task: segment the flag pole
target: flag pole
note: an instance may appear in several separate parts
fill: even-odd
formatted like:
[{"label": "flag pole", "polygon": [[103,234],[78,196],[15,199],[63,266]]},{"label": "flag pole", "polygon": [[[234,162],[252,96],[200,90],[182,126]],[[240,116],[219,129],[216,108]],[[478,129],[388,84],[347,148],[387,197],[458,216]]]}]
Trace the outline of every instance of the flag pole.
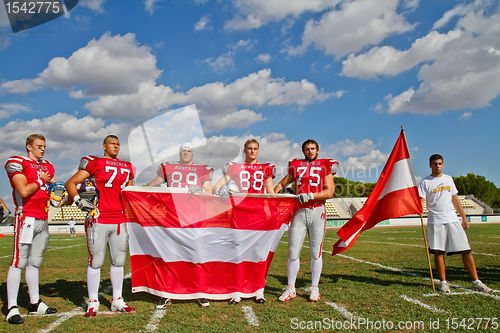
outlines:
[{"label": "flag pole", "polygon": [[[424,247],[425,245],[427,259],[430,273],[432,289],[434,294],[436,292],[435,287],[433,276],[432,268],[430,258],[428,243],[424,227],[422,214],[419,214],[420,218],[422,231],[424,240]],[[403,125],[401,125],[401,130],[405,139],[405,143],[406,142],[406,138],[404,130]]]}]

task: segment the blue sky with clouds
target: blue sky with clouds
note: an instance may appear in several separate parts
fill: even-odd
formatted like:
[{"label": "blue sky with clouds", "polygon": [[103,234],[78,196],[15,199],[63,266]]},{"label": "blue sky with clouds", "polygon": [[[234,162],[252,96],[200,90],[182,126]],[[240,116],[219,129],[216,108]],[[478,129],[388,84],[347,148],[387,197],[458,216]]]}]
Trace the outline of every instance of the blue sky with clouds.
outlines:
[{"label": "blue sky with clouds", "polygon": [[[417,178],[429,174],[427,158],[437,151],[445,156],[445,172],[457,176],[471,172],[482,175],[500,187],[498,135],[500,80],[500,9],[498,1],[338,0],[141,0],[129,1],[107,0],[81,0],[66,16],[25,31],[12,33],[4,7],[0,11],[0,160],[24,152],[24,140],[29,133],[42,132],[48,138],[46,157],[55,164],[58,179],[66,180],[74,171],[81,156],[90,153],[101,154],[101,140],[109,133],[118,134],[122,140],[122,158],[130,157],[126,140],[133,128],[165,111],[196,104],[207,145],[221,153],[228,142],[240,146],[248,137],[256,137],[261,143],[260,161],[271,161],[284,168],[288,159],[300,156],[300,143],[312,137],[321,144],[320,157],[334,157],[341,162],[341,175],[353,180],[372,182],[376,180],[399,134],[400,126],[404,126]],[[0,177],[0,197],[11,202],[7,176]]]}]

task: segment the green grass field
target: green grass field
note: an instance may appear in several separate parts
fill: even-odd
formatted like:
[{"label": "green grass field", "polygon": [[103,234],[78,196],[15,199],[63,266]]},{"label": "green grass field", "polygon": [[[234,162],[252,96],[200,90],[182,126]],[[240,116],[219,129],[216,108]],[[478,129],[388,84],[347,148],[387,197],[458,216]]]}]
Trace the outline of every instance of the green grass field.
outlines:
[{"label": "green grass field", "polygon": [[[73,238],[68,235],[52,236],[40,272],[40,295],[47,304],[58,308],[60,314],[49,316],[25,316],[25,324],[16,326],[0,321],[0,332],[148,332],[194,331],[211,332],[236,331],[240,332],[261,331],[322,331],[367,329],[385,331],[389,328],[402,332],[459,330],[500,331],[500,292],[490,295],[471,292],[470,285],[460,257],[454,256],[447,258],[447,279],[454,293],[450,295],[433,295],[420,228],[379,228],[364,232],[355,246],[341,255],[330,256],[332,245],[336,240],[336,230],[328,230],[325,241],[323,274],[320,282],[321,302],[315,303],[309,302],[307,288],[310,284],[309,256],[307,247],[303,248],[301,268],[297,281],[298,298],[284,304],[277,300],[287,282],[286,271],[287,254],[286,233],[279,246],[267,277],[266,304],[257,304],[250,300],[244,300],[236,306],[220,301],[212,301],[209,308],[202,308],[193,302],[175,302],[165,311],[155,311],[156,298],[144,293],[132,294],[130,277],[124,282],[124,299],[137,310],[135,314],[109,314],[111,296],[108,259],[101,275],[101,312],[96,318],[83,318],[86,298],[86,272],[87,252],[84,237]],[[500,225],[473,225],[467,233],[474,253],[480,279],[494,289],[500,289]],[[0,268],[2,279],[0,294],[2,313],[6,314],[6,279],[12,248],[12,236],[0,240]],[[18,304],[23,315],[27,313],[28,298],[23,275]],[[124,272],[131,272],[128,264]]]}]

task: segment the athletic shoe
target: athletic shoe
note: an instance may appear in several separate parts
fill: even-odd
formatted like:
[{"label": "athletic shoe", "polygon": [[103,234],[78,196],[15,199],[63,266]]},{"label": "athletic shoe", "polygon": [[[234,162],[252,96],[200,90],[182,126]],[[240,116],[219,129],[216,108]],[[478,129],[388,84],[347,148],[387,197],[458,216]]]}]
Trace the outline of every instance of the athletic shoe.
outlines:
[{"label": "athletic shoe", "polygon": [[279,297],[279,301],[285,302],[296,297],[296,290],[294,286],[287,285],[286,289],[285,290],[281,296]]},{"label": "athletic shoe", "polygon": [[450,292],[450,288],[447,282],[445,281],[440,281],[438,288],[438,291],[445,293],[449,293]]},{"label": "athletic shoe", "polygon": [[126,303],[124,301],[121,297],[118,298],[112,301],[111,307],[111,311],[116,312],[127,312],[127,313],[131,312],[135,312],[135,309],[131,307]]},{"label": "athletic shoe", "polygon": [[314,302],[318,302],[320,299],[320,295],[318,286],[311,286],[310,291],[310,295],[309,299]]},{"label": "athletic shoe", "polygon": [[229,302],[229,304],[234,305],[240,304],[239,303],[241,300],[242,299],[238,296],[236,296],[232,298],[231,299]]},{"label": "athletic shoe", "polygon": [[260,291],[256,293],[255,300],[256,303],[261,304],[265,303],[266,300],[265,300],[264,296],[263,291]]},{"label": "athletic shoe", "polygon": [[493,290],[485,285],[485,284],[478,280],[477,282],[472,282],[472,289],[475,290],[482,292],[491,293],[492,291]]},{"label": "athletic shoe", "polygon": [[171,304],[171,300],[168,298],[160,298],[156,306],[156,309],[165,309]]},{"label": "athletic shoe", "polygon": [[87,317],[95,317],[97,314],[99,307],[99,301],[97,300],[89,300],[87,308],[87,310],[84,316]]},{"label": "athletic shoe", "polygon": [[6,321],[11,324],[20,324],[24,323],[24,321],[20,314],[19,310],[17,306],[12,306],[8,311],[6,318]]},{"label": "athletic shoe", "polygon": [[200,298],[196,300],[198,304],[202,307],[208,307],[210,305],[208,300],[204,298]]},{"label": "athletic shoe", "polygon": [[28,313],[34,315],[42,315],[53,314],[57,313],[57,309],[49,307],[43,302],[42,302],[40,298],[37,303],[33,304],[30,303],[28,309]]}]

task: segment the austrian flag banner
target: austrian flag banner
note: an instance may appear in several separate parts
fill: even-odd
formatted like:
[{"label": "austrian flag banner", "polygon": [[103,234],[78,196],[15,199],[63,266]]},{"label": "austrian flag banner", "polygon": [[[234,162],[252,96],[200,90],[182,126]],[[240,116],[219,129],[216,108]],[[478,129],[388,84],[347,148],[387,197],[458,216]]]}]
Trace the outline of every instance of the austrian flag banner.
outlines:
[{"label": "austrian flag banner", "polygon": [[122,199],[125,209],[129,239],[132,275],[132,292],[146,292],[162,297],[176,299],[189,299],[204,298],[218,300],[228,299],[238,296],[244,298],[253,297],[265,288],[265,279],[275,251],[280,240],[290,221],[298,208],[298,202],[290,195],[237,194],[226,200],[207,194],[190,194],[184,189],[131,186],[122,191]]},{"label": "austrian flag banner", "polygon": [[402,130],[394,148],[373,190],[363,206],[336,234],[341,238],[334,244],[332,255],[342,252],[350,248],[358,238],[361,232],[371,228],[380,222],[391,218],[395,218],[411,214],[422,214],[423,211],[416,184],[415,178],[405,137],[403,129]]}]

